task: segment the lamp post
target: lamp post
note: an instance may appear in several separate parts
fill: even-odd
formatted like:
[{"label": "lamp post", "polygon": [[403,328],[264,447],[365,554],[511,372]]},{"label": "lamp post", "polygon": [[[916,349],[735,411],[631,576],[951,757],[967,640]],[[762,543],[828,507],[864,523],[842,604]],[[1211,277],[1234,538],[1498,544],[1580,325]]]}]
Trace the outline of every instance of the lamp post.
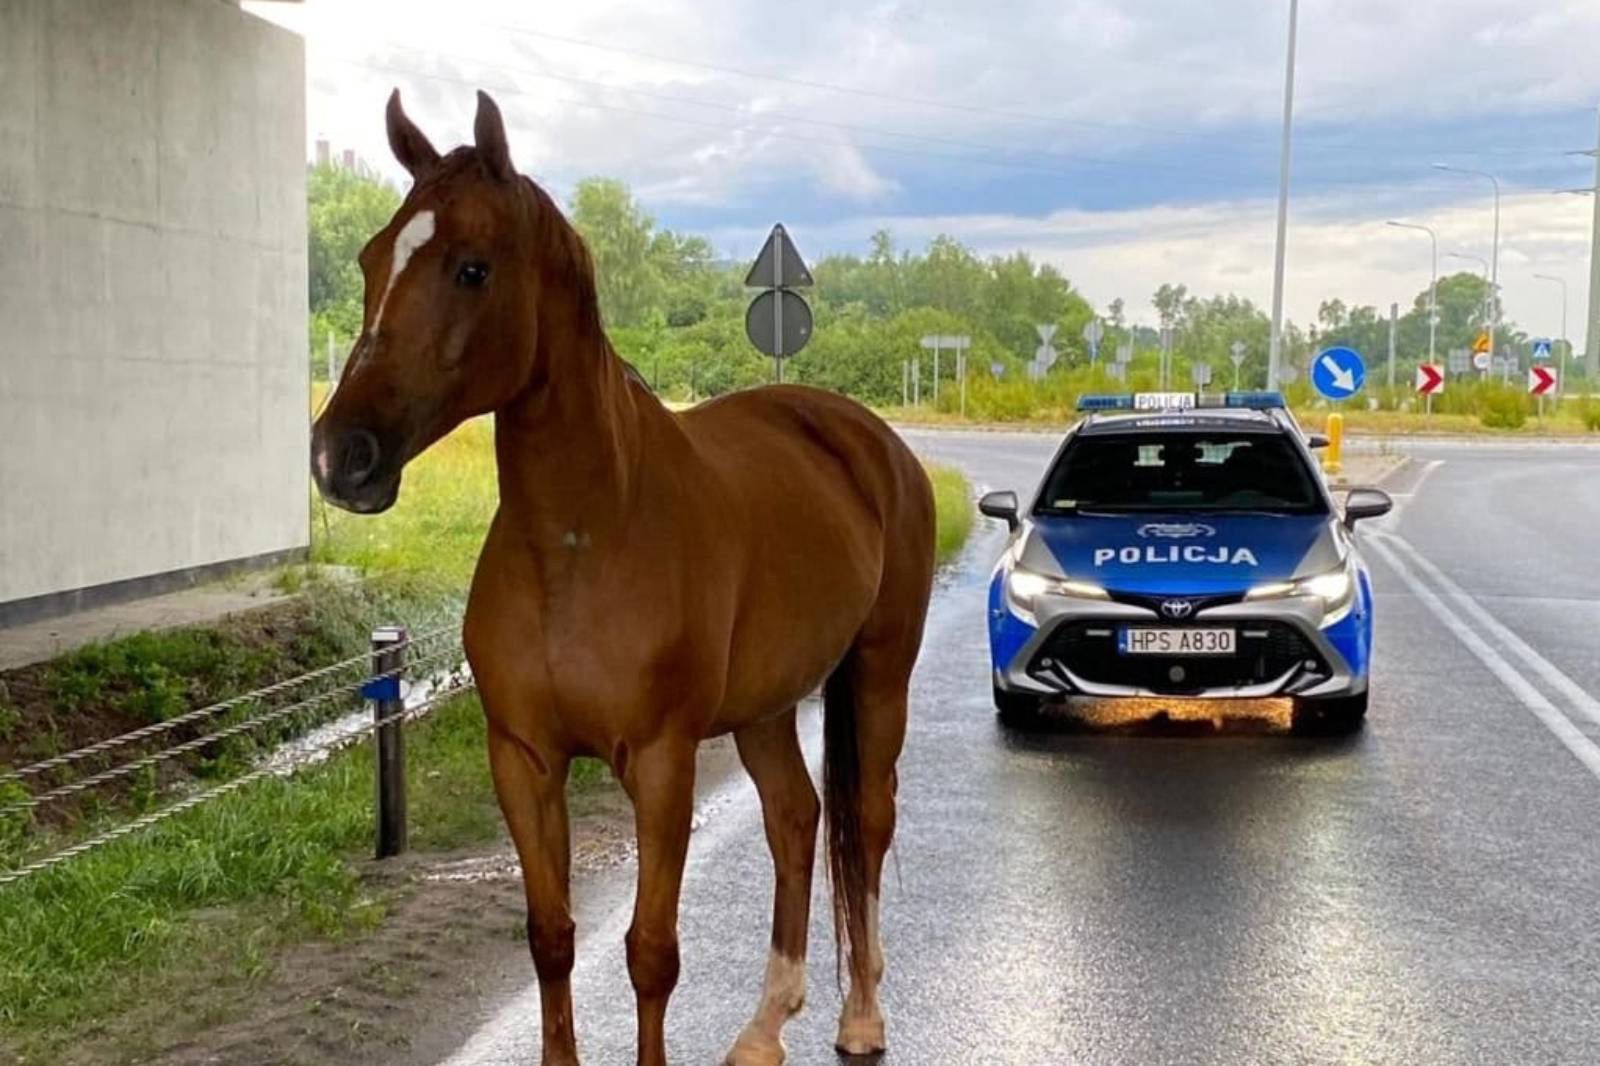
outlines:
[{"label": "lamp post", "polygon": [[1551,275],[1536,273],[1532,277],[1558,284],[1561,288],[1562,298],[1562,314],[1561,337],[1562,348],[1561,373],[1559,384],[1559,390],[1561,394],[1565,393],[1568,358],[1571,346],[1568,336],[1568,287],[1565,279]]},{"label": "lamp post", "polygon": [[1430,238],[1432,247],[1429,307],[1429,334],[1428,361],[1431,365],[1435,359],[1435,344],[1437,320],[1437,292],[1438,260],[1437,235],[1433,229],[1425,225],[1393,220],[1388,220],[1387,225],[1399,228],[1417,230],[1427,233]]},{"label": "lamp post", "polygon": [[1456,167],[1441,163],[1434,163],[1433,167],[1438,170],[1487,178],[1492,184],[1494,193],[1492,261],[1490,276],[1491,313],[1488,326],[1489,342],[1489,352],[1492,358],[1495,353],[1496,332],[1499,315],[1498,278],[1498,263],[1501,189],[1499,179],[1488,172],[1474,169]]},{"label": "lamp post", "polygon": [[[1490,262],[1483,257],[1465,253],[1455,252],[1448,252],[1446,257],[1477,262],[1481,266],[1486,286],[1492,288],[1490,281]],[[1488,307],[1486,302],[1485,310],[1487,318]],[[1491,339],[1491,364],[1492,362],[1492,337]],[[1483,375],[1487,377],[1487,370]]]},{"label": "lamp post", "polygon": [[1287,212],[1288,205],[1298,5],[1298,0],[1290,0],[1288,38],[1280,160],[1280,177],[1276,235],[1272,315],[1268,359],[1268,391],[1280,388]]}]

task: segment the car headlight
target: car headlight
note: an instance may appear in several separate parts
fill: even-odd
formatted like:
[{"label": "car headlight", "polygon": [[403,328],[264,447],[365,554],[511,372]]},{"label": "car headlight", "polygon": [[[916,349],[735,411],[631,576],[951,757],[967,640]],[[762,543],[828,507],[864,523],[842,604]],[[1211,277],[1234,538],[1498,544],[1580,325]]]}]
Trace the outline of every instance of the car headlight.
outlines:
[{"label": "car headlight", "polygon": [[1356,584],[1352,562],[1348,560],[1334,570],[1294,581],[1274,582],[1256,586],[1245,595],[1248,602],[1292,596],[1315,596],[1321,600],[1326,614],[1341,612],[1352,602]]},{"label": "car headlight", "polygon": [[1051,595],[1084,599],[1105,600],[1109,598],[1104,589],[1095,584],[1039,573],[1014,565],[1006,578],[1007,593],[1014,604],[1026,612],[1032,613],[1037,599],[1041,596]]}]

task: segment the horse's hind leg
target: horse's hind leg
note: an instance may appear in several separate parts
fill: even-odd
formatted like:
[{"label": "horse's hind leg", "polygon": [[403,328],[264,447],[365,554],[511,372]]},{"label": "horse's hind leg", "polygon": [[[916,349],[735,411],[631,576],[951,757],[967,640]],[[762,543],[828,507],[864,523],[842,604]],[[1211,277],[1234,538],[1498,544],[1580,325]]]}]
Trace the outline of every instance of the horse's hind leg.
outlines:
[{"label": "horse's hind leg", "polygon": [[490,723],[489,755],[497,797],[520,858],[527,901],[529,942],[540,987],[542,1023],[542,1062],[547,1066],[574,1066],[578,1063],[573,1022],[570,976],[574,963],[574,926],[569,909],[569,833],[564,791],[568,765],[565,755],[549,751],[537,753],[524,742]]},{"label": "horse's hind leg", "polygon": [[753,1018],[743,1030],[726,1059],[726,1066],[776,1066],[786,1058],[780,1034],[785,1023],[802,1006],[805,995],[805,969],[812,880],[820,805],[798,741],[794,709],[784,715],[740,729],[734,734],[741,760],[756,785],[762,805],[767,838],[773,858],[776,882],[771,944],[762,996]]},{"label": "horse's hind leg", "polygon": [[865,867],[866,906],[861,930],[865,942],[852,944],[850,955],[850,989],[842,1008],[836,1046],[848,1054],[872,1054],[886,1048],[885,1027],[876,991],[886,968],[879,932],[879,904],[882,868],[895,831],[896,765],[906,734],[909,681],[921,635],[920,617],[914,620],[876,612],[856,640],[852,673],[859,780],[861,842]]}]

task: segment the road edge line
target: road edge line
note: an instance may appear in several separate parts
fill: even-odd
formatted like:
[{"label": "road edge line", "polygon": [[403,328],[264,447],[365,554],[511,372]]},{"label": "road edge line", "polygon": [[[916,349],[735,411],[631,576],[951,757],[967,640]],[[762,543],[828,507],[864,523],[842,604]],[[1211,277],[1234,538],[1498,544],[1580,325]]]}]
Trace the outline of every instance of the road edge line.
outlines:
[{"label": "road edge line", "polygon": [[1452,599],[1461,607],[1473,612],[1486,630],[1540,675],[1569,701],[1573,707],[1594,723],[1600,726],[1600,701],[1559,668],[1541,655],[1517,634],[1497,618],[1469,593],[1464,590],[1412,545],[1397,534],[1379,533],[1380,537],[1402,551]]},{"label": "road edge line", "polygon": [[1600,781],[1600,747],[1592,741],[1549,699],[1448,606],[1409,569],[1392,548],[1375,537],[1371,545],[1428,609],[1568,750],[1596,779]]}]

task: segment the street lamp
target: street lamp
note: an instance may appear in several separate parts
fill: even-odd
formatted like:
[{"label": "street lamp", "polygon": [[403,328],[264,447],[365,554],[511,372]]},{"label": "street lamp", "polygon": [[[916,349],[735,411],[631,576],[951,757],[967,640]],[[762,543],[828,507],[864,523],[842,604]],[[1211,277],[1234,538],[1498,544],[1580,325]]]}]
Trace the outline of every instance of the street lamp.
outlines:
[{"label": "street lamp", "polygon": [[1557,276],[1535,273],[1534,278],[1555,283],[1560,286],[1562,295],[1562,324],[1561,329],[1562,351],[1560,390],[1564,395],[1566,387],[1567,364],[1571,346],[1568,336],[1568,289],[1566,280]]},{"label": "street lamp", "polygon": [[1280,386],[1287,214],[1289,187],[1298,4],[1298,0],[1290,0],[1288,39],[1280,159],[1280,179],[1276,236],[1272,316],[1268,358],[1268,390],[1277,390]]},{"label": "street lamp", "polygon": [[1441,163],[1434,163],[1433,167],[1438,170],[1486,178],[1492,183],[1494,192],[1494,214],[1492,258],[1493,262],[1490,279],[1491,312],[1488,330],[1489,334],[1489,352],[1492,358],[1495,352],[1496,331],[1499,315],[1498,280],[1498,263],[1501,193],[1499,180],[1493,175],[1485,171],[1456,167]]},{"label": "street lamp", "polygon": [[1432,246],[1431,273],[1429,307],[1429,334],[1428,361],[1431,365],[1435,360],[1435,343],[1437,320],[1437,287],[1438,265],[1437,235],[1433,229],[1424,225],[1394,220],[1389,220],[1386,224],[1392,227],[1422,231],[1429,235]]}]

